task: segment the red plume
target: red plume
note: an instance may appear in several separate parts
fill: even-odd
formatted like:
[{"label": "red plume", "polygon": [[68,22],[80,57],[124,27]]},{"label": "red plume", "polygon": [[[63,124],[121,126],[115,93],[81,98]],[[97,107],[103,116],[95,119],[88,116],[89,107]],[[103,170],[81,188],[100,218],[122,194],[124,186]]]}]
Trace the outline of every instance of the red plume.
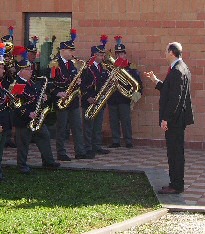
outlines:
[{"label": "red plume", "polygon": [[105,46],[105,44],[106,44],[108,40],[108,36],[106,35],[101,35],[100,41],[104,44],[102,45]]}]

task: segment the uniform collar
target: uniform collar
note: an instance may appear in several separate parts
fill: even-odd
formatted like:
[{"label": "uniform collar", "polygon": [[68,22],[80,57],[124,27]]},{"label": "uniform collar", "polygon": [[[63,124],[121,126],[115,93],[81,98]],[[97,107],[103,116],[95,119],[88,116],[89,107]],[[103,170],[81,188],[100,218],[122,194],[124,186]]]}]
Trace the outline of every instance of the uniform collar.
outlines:
[{"label": "uniform collar", "polygon": [[179,58],[177,59],[173,62],[171,64],[171,70],[177,62],[182,60],[182,58]]},{"label": "uniform collar", "polygon": [[60,56],[62,60],[66,65],[67,61],[66,59],[65,59],[61,56]]},{"label": "uniform collar", "polygon": [[19,78],[25,82],[28,82],[28,80],[26,80],[26,79],[19,76]]},{"label": "uniform collar", "polygon": [[99,63],[98,63],[95,61],[93,62],[96,67],[98,68]]}]

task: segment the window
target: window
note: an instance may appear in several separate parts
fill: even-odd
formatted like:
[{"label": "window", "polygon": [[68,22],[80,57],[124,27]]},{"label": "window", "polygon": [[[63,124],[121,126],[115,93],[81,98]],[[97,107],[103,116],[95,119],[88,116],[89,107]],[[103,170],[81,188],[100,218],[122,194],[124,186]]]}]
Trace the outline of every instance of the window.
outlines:
[{"label": "window", "polygon": [[[36,61],[38,65],[40,75],[46,75],[47,68],[50,61],[51,57],[57,53],[59,45],[61,41],[65,41],[70,39],[71,19],[71,13],[26,13],[26,18],[25,16],[26,21],[25,40],[25,46],[27,46],[32,39],[33,36],[37,36],[39,39],[36,45],[37,49],[38,49]],[[52,42],[53,37],[57,38]]]}]

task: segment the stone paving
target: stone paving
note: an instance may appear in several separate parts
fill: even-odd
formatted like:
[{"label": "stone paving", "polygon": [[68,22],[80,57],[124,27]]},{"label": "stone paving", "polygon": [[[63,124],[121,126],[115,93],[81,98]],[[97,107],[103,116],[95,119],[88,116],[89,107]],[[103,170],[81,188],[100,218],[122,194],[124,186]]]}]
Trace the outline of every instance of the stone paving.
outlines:
[{"label": "stone paving", "polygon": [[[205,211],[205,152],[197,150],[187,149],[185,151],[186,164],[185,169],[185,189],[184,193],[177,195],[158,195],[157,192],[161,187],[169,183],[167,159],[166,156],[166,148],[157,148],[146,146],[136,146],[131,149],[129,149],[122,147],[115,149],[110,149],[111,153],[107,155],[97,155],[95,159],[83,160],[78,160],[74,158],[73,145],[67,145],[66,146],[68,154],[72,158],[72,162],[61,162],[61,167],[64,168],[77,169],[81,168],[88,169],[115,170],[138,171],[145,171],[146,174],[157,195],[160,202],[164,207],[176,209],[192,209]],[[37,166],[41,166],[41,161],[40,154],[35,144],[33,142],[30,146],[28,161],[29,165],[36,167]],[[5,148],[2,165],[16,165],[16,149]],[[56,156],[55,144],[55,140],[51,140],[54,155]]]}]

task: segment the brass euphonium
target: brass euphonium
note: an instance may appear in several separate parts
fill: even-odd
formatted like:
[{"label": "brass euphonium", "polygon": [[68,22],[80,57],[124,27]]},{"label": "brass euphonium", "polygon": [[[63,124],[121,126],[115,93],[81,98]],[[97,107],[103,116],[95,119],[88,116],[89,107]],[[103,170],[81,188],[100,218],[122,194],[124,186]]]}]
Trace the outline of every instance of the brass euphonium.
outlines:
[{"label": "brass euphonium", "polygon": [[134,93],[139,91],[140,86],[139,88],[139,83],[137,82],[135,78],[131,77],[133,76],[123,68],[117,67],[114,65],[116,60],[113,58],[110,52],[107,52],[106,57],[104,64],[103,64],[110,73],[114,70],[115,72],[116,85],[119,92],[126,97],[131,99]]},{"label": "brass euphonium", "polygon": [[115,83],[115,76],[116,70],[112,70],[114,71],[111,71],[109,77],[105,83],[102,87],[99,92],[95,98],[94,102],[91,104],[90,104],[85,113],[85,118],[90,119],[94,119],[105,104],[109,98],[117,89],[117,87]]},{"label": "brass euphonium", "polygon": [[77,58],[73,56],[72,62],[74,63],[76,68],[78,68],[78,72],[74,78],[65,92],[66,92],[66,96],[59,99],[57,104],[59,108],[60,109],[64,109],[68,107],[75,97],[79,95],[80,93],[79,80],[84,69],[86,65],[86,62],[82,60],[78,59]]},{"label": "brass euphonium", "polygon": [[20,108],[22,104],[20,99],[16,97],[10,92],[8,92],[10,91],[4,88],[3,89],[3,90],[7,97],[8,96],[10,100],[10,105],[15,108]]},{"label": "brass euphonium", "polygon": [[132,98],[133,94],[139,90],[139,85],[137,81],[123,68],[117,67],[115,65],[115,60],[112,56],[110,52],[107,52],[105,60],[103,63],[104,68],[109,72],[109,77],[108,79],[99,92],[95,98],[94,102],[87,109],[85,113],[85,118],[90,119],[94,119],[105,104],[111,95],[117,90],[123,95],[128,98]]},{"label": "brass euphonium", "polygon": [[5,46],[5,50],[6,48],[5,53],[7,54],[11,52],[12,52],[13,48],[14,48],[14,44],[12,42],[8,41],[4,42]]},{"label": "brass euphonium", "polygon": [[5,66],[9,69],[13,67],[15,67],[15,62],[14,57],[11,52],[13,51],[14,47],[13,43],[11,42],[4,42],[5,46],[5,51],[6,57],[5,55],[5,59],[4,63],[5,61]]}]

